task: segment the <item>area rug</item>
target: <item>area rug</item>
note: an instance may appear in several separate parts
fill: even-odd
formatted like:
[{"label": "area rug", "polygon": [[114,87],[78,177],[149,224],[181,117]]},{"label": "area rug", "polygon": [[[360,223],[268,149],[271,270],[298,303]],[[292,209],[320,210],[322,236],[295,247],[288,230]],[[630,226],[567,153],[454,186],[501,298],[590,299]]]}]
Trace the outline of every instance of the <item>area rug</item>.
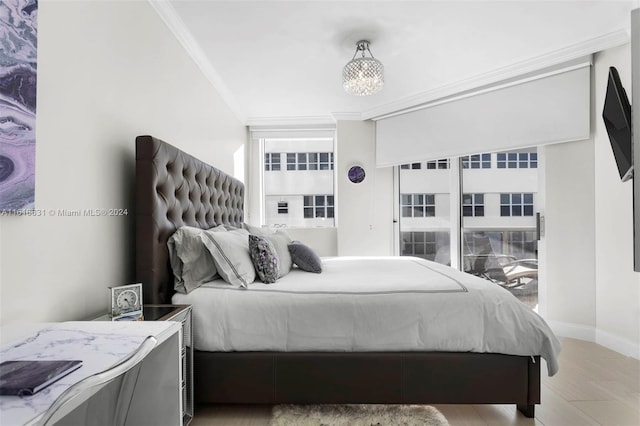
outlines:
[{"label": "area rug", "polygon": [[277,405],[272,408],[271,426],[403,426],[445,426],[449,424],[444,416],[436,408],[426,405],[381,405],[347,404],[328,404],[324,405]]}]

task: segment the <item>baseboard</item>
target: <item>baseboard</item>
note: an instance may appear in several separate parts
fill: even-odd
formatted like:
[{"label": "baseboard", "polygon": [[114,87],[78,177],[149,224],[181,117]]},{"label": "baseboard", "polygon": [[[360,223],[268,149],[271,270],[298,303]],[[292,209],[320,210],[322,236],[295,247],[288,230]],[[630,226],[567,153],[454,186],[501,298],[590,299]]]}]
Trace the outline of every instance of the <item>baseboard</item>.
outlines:
[{"label": "baseboard", "polygon": [[596,331],[594,327],[571,323],[548,320],[547,322],[556,335],[560,337],[567,337],[596,343]]},{"label": "baseboard", "polygon": [[626,356],[629,356],[640,360],[640,344],[598,329],[594,327],[571,323],[551,320],[547,322],[557,336],[577,339],[592,342],[612,350]]},{"label": "baseboard", "polygon": [[640,344],[601,330],[596,330],[596,343],[627,356],[640,360]]}]

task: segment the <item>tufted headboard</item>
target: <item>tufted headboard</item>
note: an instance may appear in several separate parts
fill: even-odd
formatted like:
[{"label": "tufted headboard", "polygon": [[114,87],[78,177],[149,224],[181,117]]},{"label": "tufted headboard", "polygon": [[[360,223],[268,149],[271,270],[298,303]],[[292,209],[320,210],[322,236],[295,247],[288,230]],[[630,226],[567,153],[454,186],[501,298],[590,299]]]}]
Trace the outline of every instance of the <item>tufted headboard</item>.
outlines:
[{"label": "tufted headboard", "polygon": [[186,225],[206,229],[222,224],[240,227],[243,221],[244,187],[242,182],[162,141],[151,136],[137,136],[136,141],[136,280],[143,283],[143,303],[170,303],[173,292],[173,276],[170,265],[167,244],[168,239],[178,227]]}]

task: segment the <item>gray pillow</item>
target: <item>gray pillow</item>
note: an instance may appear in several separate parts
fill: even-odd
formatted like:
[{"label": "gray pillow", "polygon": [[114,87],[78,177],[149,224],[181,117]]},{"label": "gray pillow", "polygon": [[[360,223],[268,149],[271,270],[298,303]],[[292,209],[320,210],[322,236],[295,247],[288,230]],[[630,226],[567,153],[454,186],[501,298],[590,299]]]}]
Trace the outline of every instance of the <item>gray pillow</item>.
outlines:
[{"label": "gray pillow", "polygon": [[[203,229],[186,226],[178,228],[170,237],[167,243],[169,254],[169,258],[174,277],[174,290],[181,293],[188,293],[206,282],[211,281],[217,277],[217,271],[215,265],[211,256],[199,236],[206,231]],[[224,226],[219,226],[208,230],[211,232],[218,232],[225,231]]]},{"label": "gray pillow", "polygon": [[248,240],[249,232],[243,229],[236,229],[224,232],[205,232],[201,234],[201,238],[204,244],[213,258],[218,273],[227,283],[245,288],[255,280],[255,270],[249,252]]},{"label": "gray pillow", "polygon": [[271,242],[265,237],[249,235],[248,239],[249,248],[249,252],[256,272],[260,280],[265,283],[274,283],[279,277],[279,260],[275,248]]},{"label": "gray pillow", "polygon": [[288,247],[293,263],[303,270],[308,272],[321,273],[322,271],[322,263],[320,257],[308,246],[298,241],[293,241]]}]

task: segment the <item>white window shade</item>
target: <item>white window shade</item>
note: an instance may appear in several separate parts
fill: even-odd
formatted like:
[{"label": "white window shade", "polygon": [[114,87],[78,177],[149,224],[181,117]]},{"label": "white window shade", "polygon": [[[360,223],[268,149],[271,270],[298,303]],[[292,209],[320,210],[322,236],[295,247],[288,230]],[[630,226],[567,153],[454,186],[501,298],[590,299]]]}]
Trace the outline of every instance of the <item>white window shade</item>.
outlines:
[{"label": "white window shade", "polygon": [[442,102],[420,109],[377,120],[376,125],[376,162],[378,167],[388,166],[453,157],[481,152],[489,152],[586,139],[590,137],[590,65],[586,63],[568,70],[562,70],[537,78],[502,86]]}]

